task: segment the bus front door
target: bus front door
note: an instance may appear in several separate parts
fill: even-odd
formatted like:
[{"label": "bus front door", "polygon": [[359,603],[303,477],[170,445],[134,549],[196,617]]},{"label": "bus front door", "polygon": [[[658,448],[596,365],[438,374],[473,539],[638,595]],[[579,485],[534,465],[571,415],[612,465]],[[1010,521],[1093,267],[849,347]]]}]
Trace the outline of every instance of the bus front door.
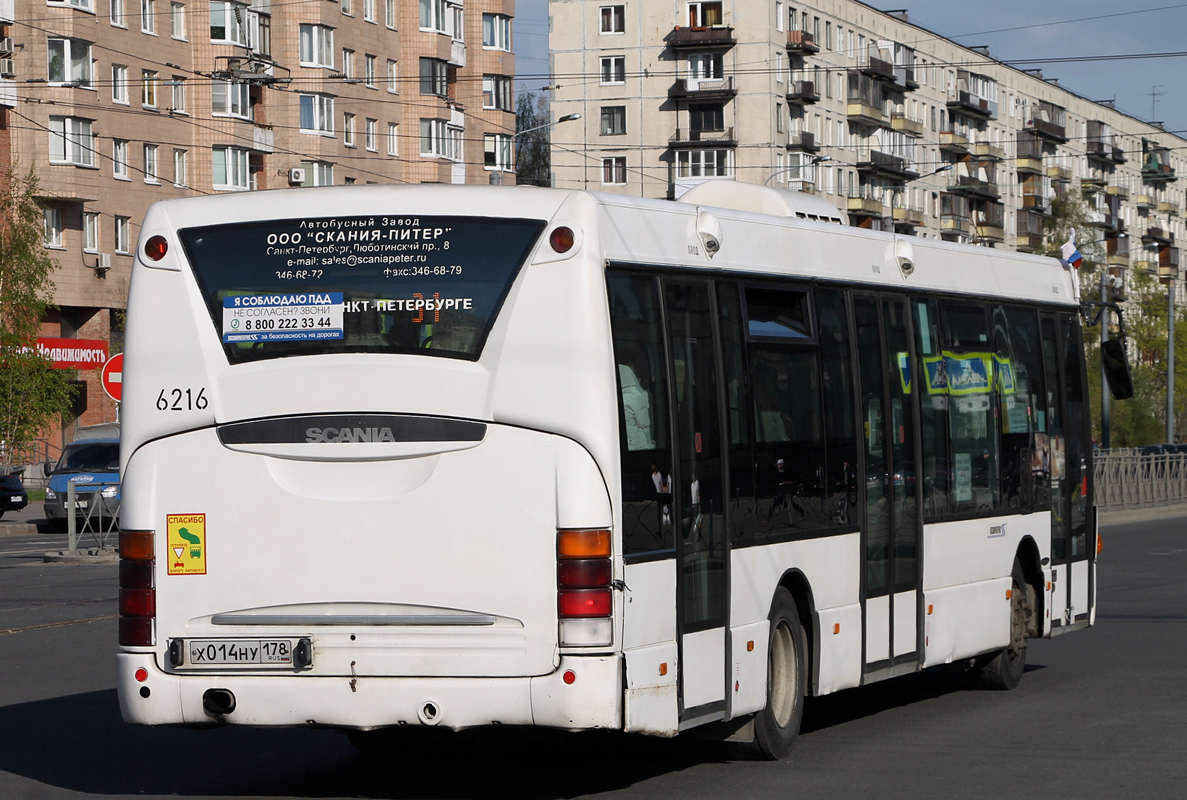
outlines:
[{"label": "bus front door", "polygon": [[864,441],[864,502],[862,512],[863,572],[864,672],[867,681],[916,670],[918,662],[919,590],[918,548],[919,532],[915,435],[908,317],[904,298],[857,296],[853,300]]},{"label": "bus front door", "polygon": [[676,457],[672,490],[677,516],[677,610],[679,658],[679,710],[682,727],[704,719],[720,718],[725,711],[727,546],[717,348],[715,344],[713,305],[708,282],[664,281],[669,335],[669,364]]}]

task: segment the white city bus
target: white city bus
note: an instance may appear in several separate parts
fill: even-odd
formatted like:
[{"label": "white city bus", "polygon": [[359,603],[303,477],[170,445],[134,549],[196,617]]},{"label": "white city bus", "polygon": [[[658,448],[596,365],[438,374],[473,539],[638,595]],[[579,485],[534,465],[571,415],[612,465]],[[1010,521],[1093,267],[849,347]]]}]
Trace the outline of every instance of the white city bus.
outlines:
[{"label": "white city bus", "polygon": [[1056,260],[846,227],[826,202],[773,189],[711,181],[678,202],[527,188],[411,186],[308,189],[173,200],[153,205],[144,222],[130,288],[123,393],[119,694],[124,719],[140,724],[322,726],[346,729],[362,747],[374,730],[507,725],[613,729],[666,736],[704,724],[751,756],[785,756],[798,730],[804,699],[943,664],[968,663],[991,686],[1010,688],[1022,677],[1027,640],[1093,624],[1096,537],[1084,361],[1073,276]]}]

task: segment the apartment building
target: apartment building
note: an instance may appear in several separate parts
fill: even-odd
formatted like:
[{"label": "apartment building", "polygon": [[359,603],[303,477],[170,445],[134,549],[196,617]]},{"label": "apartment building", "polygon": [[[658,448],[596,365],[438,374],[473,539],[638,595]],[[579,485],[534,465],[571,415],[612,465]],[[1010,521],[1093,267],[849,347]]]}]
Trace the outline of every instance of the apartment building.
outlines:
[{"label": "apartment building", "polygon": [[[34,169],[45,208],[45,243],[57,261],[53,312],[43,322],[45,339],[79,339],[114,354],[121,350],[122,313],[141,219],[151,202],[175,197],[302,186],[427,182],[458,183],[514,182],[511,142],[515,127],[512,81],[515,71],[512,32],[515,0],[309,0],[301,2],[214,0],[0,0],[0,19],[9,20],[0,80],[0,109],[7,113],[13,158],[18,174]],[[116,407],[99,386],[99,370],[61,363],[79,371],[81,394],[76,416],[81,424],[114,420]]]},{"label": "apartment building", "polygon": [[986,49],[968,49],[909,22],[906,12],[883,12],[853,0],[623,0],[549,0],[554,115],[582,113],[584,122],[558,126],[553,133],[552,165],[555,186],[676,199],[691,186],[707,180],[728,179],[819,193],[847,211],[854,226],[1044,253],[1061,243],[1043,242],[1042,223],[1052,212],[1052,200],[1068,192],[1082,192],[1113,275],[1113,294],[1123,296],[1133,270],[1147,270],[1166,281],[1178,278],[1178,241],[1184,233],[1184,139],[1067,90],[1037,71],[1022,71],[994,59]]}]

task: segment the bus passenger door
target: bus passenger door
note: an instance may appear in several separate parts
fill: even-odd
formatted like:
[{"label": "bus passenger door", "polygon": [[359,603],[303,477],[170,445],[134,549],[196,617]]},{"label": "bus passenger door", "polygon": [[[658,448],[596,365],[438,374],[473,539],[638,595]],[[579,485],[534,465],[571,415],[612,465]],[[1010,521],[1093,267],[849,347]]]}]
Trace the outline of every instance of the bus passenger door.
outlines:
[{"label": "bus passenger door", "polygon": [[677,602],[680,716],[682,724],[721,716],[725,709],[726,649],[727,546],[717,348],[715,344],[713,304],[707,282],[665,280],[673,411],[676,461],[671,483],[677,518]]},{"label": "bus passenger door", "polygon": [[853,302],[864,443],[864,502],[862,509],[863,565],[864,669],[867,679],[877,679],[916,670],[918,662],[919,590],[918,548],[919,536],[915,431],[907,307],[903,298],[856,296]]},{"label": "bus passenger door", "polygon": [[1095,531],[1090,531],[1091,511],[1088,505],[1091,476],[1091,459],[1087,404],[1080,329],[1075,317],[1042,315],[1042,333],[1049,413],[1049,465],[1051,480],[1052,526],[1052,578],[1051,617],[1052,633],[1057,634],[1089,623],[1093,590],[1093,560],[1090,553],[1095,544]]}]

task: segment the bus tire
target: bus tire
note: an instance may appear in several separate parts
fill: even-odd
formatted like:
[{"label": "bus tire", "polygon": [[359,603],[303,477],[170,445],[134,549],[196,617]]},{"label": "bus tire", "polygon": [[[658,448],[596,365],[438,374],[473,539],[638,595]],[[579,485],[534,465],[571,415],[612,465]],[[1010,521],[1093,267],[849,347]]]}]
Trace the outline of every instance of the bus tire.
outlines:
[{"label": "bus tire", "polygon": [[752,741],[738,744],[734,751],[738,756],[755,760],[779,760],[790,754],[801,724],[806,688],[806,657],[805,634],[794,599],[786,589],[781,587],[776,591],[769,618],[768,671],[765,707],[754,715]]},{"label": "bus tire", "polygon": [[1028,593],[1024,572],[1019,560],[1015,559],[1012,570],[1012,581],[1010,607],[1010,640],[1008,645],[996,653],[983,656],[979,664],[980,668],[979,681],[982,688],[998,690],[1011,690],[1019,684],[1025,668],[1027,645],[1026,641],[1028,620]]}]

